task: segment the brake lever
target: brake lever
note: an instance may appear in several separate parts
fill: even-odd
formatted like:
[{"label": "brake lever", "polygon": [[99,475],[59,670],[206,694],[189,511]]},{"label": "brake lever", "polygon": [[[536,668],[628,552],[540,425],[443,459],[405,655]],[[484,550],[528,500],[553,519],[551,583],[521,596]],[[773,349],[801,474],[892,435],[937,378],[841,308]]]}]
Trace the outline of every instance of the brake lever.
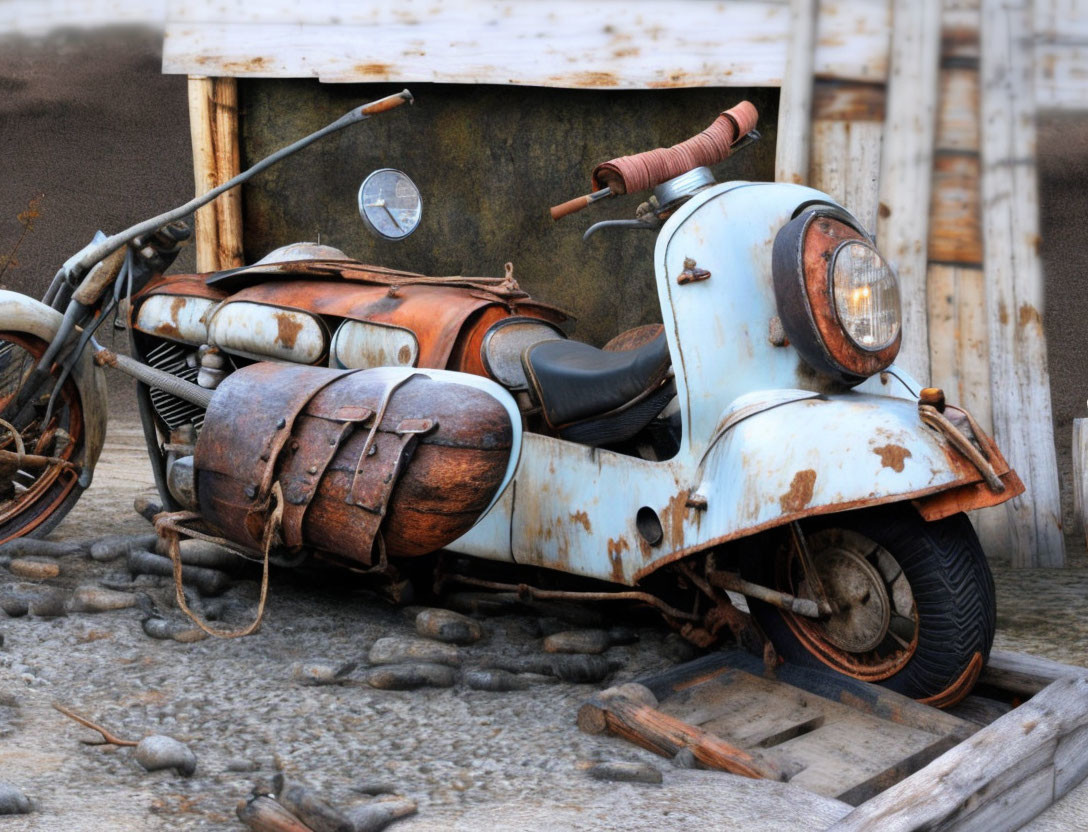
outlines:
[{"label": "brake lever", "polygon": [[589,227],[583,235],[583,241],[587,241],[596,232],[609,228],[624,228],[654,231],[659,230],[663,224],[662,220],[651,214],[645,219],[602,220]]}]

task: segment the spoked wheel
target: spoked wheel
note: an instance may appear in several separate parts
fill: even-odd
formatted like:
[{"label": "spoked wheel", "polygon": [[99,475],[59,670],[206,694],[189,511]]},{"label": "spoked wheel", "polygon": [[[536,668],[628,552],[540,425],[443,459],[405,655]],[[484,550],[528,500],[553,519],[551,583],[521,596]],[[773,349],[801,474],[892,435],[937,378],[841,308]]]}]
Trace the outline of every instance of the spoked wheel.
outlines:
[{"label": "spoked wheel", "polygon": [[[62,387],[47,422],[45,417],[52,384],[46,386],[42,394],[20,413],[15,423],[0,421],[0,542],[21,536],[43,536],[53,529],[74,505],[82,491],[78,481],[84,454],[85,428],[81,400],[74,382],[69,378]],[[46,342],[28,333],[0,331],[0,414],[6,409],[46,348]]]},{"label": "spoked wheel", "polygon": [[[939,704],[952,704],[968,691],[989,654],[994,636],[996,612],[993,579],[973,528],[963,514],[927,524],[909,505],[896,505],[815,518],[804,523],[805,539],[818,580],[831,607],[831,614],[819,619],[804,617],[751,599],[748,604],[783,658],[796,663],[825,666],[843,674]],[[795,545],[779,536],[776,547],[763,553],[764,562],[753,569],[773,587],[804,598],[816,597]]]}]

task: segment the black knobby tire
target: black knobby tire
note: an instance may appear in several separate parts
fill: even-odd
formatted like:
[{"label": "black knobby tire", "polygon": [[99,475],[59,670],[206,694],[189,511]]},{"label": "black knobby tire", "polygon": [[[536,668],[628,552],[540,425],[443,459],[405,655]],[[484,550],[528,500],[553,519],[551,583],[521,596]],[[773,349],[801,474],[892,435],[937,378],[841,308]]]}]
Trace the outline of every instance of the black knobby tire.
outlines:
[{"label": "black knobby tire", "polygon": [[[996,619],[995,591],[992,575],[974,530],[964,513],[926,523],[908,503],[813,518],[802,524],[806,537],[827,529],[845,529],[862,534],[894,556],[909,584],[916,611],[916,637],[911,650],[904,649],[894,671],[882,678],[869,676],[868,680],[914,698],[929,698],[945,692],[965,675],[978,653],[983,664],[988,657],[994,636]],[[820,656],[797,634],[811,631],[811,624],[765,603],[749,599],[751,611],[785,660],[808,666],[828,667],[856,678],[866,678],[865,673],[855,673],[841,663]],[[782,589],[782,560],[789,548],[780,534],[774,547],[763,546],[753,551],[749,574]],[[848,662],[856,657],[843,653]]]}]

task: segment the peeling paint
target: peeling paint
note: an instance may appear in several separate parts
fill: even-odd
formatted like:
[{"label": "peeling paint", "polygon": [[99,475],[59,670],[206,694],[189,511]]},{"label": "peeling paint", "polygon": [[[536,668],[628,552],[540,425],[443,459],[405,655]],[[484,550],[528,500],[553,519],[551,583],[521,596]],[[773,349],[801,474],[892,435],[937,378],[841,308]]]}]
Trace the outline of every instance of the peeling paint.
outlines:
[{"label": "peeling paint", "polygon": [[873,448],[873,452],[880,456],[882,467],[889,468],[900,474],[904,469],[904,460],[912,456],[911,451],[903,446],[895,444],[889,444]]},{"label": "peeling paint", "polygon": [[590,520],[586,512],[582,511],[577,511],[569,515],[571,522],[579,524],[584,528],[587,533],[591,533],[592,531]]},{"label": "peeling paint", "polygon": [[793,478],[789,489],[786,494],[781,496],[779,502],[784,513],[791,513],[803,510],[813,497],[816,472],[812,469],[806,469],[796,473]]}]

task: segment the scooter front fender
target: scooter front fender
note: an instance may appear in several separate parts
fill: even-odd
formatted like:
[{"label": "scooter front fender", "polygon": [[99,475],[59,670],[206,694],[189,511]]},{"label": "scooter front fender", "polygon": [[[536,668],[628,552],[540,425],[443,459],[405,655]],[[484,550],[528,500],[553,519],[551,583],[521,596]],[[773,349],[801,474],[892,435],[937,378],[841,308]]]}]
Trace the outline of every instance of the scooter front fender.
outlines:
[{"label": "scooter front fender", "polygon": [[[88,485],[104,444],[108,414],[107,396],[104,370],[95,364],[88,350],[83,354],[73,370],[72,375],[81,399],[84,418],[84,439],[85,447],[81,485]],[[0,289],[0,331],[13,331],[31,334],[48,342],[53,338],[62,321],[62,314],[37,300],[22,294]]]},{"label": "scooter front fender", "polygon": [[[907,500],[914,500],[928,520],[959,510],[1000,503],[1023,492],[1022,484],[990,441],[991,465],[1007,487],[1000,493],[989,492],[978,469],[950,444],[943,434],[923,424],[915,400],[853,392],[822,396],[804,391],[764,391],[742,397],[725,412],[714,442],[703,457],[698,484],[689,500],[700,516],[696,523],[685,522],[685,546],[649,564],[638,573],[636,579],[682,556],[806,517]],[[927,505],[944,492],[958,495],[979,493],[983,496],[942,502],[938,510],[926,511]]]}]

